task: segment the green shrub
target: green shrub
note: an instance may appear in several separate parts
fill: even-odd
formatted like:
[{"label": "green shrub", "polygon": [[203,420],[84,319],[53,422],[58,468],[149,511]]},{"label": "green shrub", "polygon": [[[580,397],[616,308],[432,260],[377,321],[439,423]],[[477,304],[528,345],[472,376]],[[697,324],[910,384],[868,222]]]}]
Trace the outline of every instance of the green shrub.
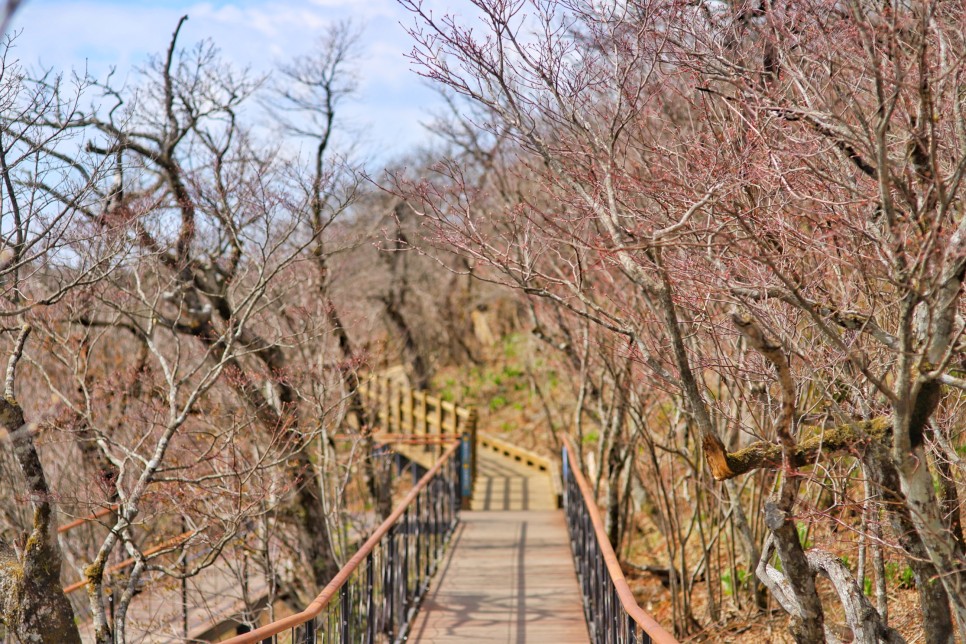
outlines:
[{"label": "green shrub", "polygon": [[737,567],[735,571],[737,579],[737,584],[733,583],[730,571],[725,571],[722,575],[722,582],[725,595],[732,596],[738,590],[744,587],[750,575],[748,571],[741,567]]},{"label": "green shrub", "polygon": [[507,400],[502,396],[498,395],[491,398],[490,399],[488,404],[490,411],[496,411],[503,408],[507,405]]},{"label": "green shrub", "polygon": [[912,569],[906,565],[901,565],[896,562],[886,562],[885,567],[886,577],[894,583],[897,587],[906,589],[914,587],[915,583],[915,575]]},{"label": "green shrub", "polygon": [[811,543],[808,537],[809,530],[809,526],[807,524],[800,522],[796,522],[796,528],[801,545],[803,549],[807,549],[811,547]]}]

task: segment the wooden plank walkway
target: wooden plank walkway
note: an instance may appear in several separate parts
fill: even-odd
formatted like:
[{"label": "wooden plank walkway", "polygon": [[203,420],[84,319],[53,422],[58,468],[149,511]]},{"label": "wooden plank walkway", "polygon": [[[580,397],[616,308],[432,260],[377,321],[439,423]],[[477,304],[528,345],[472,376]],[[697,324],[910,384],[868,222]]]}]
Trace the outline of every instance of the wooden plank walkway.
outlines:
[{"label": "wooden plank walkway", "polygon": [[[550,473],[514,460],[485,449],[479,449],[477,459],[477,472],[471,505],[471,510],[557,510],[557,500]],[[394,451],[426,470],[432,467],[442,450],[441,446],[391,444]]]},{"label": "wooden plank walkway", "polygon": [[563,514],[559,509],[533,511],[464,511],[449,550],[410,631],[409,641],[439,644],[477,642],[585,644],[589,638]]},{"label": "wooden plank walkway", "polygon": [[557,508],[549,474],[497,454],[480,450],[478,457],[478,471],[471,511],[464,511],[448,552],[412,625],[409,641],[438,644],[476,642],[586,644],[589,638],[563,512]]},{"label": "wooden plank walkway", "polygon": [[487,450],[480,449],[477,458],[477,473],[471,505],[471,510],[553,510],[558,508],[549,473],[502,456]]}]

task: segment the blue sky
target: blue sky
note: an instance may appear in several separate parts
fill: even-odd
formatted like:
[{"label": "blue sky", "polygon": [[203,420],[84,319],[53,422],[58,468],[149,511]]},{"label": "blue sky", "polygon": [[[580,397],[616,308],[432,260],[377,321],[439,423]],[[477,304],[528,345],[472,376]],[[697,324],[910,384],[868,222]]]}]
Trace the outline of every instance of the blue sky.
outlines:
[{"label": "blue sky", "polygon": [[[122,1],[116,0],[27,0],[12,22],[12,31],[22,31],[16,43],[16,54],[23,63],[63,70],[87,68],[100,77],[114,64],[121,79],[150,54],[163,52],[180,15],[190,16],[181,33],[180,43],[185,46],[210,37],[228,60],[240,67],[250,65],[254,71],[270,71],[276,64],[310,51],[328,23],[350,18],[363,28],[363,57],[359,64],[360,88],[358,98],[343,111],[361,153],[377,162],[388,161],[430,138],[422,125],[441,104],[436,94],[410,70],[410,62],[403,56],[410,50],[409,38],[401,24],[412,25],[412,18],[392,0],[252,0],[193,2],[189,0]],[[431,0],[425,4],[440,12],[469,3],[464,0]]]}]

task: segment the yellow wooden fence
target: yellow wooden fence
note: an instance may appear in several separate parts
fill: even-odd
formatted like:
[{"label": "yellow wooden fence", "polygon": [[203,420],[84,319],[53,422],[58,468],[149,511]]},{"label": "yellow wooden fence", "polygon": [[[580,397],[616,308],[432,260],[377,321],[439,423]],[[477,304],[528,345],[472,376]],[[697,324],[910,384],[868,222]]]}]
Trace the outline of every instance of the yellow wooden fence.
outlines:
[{"label": "yellow wooden fence", "polygon": [[476,466],[478,413],[474,407],[460,405],[422,391],[413,390],[400,380],[386,376],[373,376],[360,382],[360,392],[363,398],[376,413],[375,423],[379,429],[376,438],[384,442],[425,445],[428,450],[431,445],[440,445],[465,438],[469,446],[469,454],[464,454],[464,468],[468,468],[470,481],[475,481],[477,470]]}]

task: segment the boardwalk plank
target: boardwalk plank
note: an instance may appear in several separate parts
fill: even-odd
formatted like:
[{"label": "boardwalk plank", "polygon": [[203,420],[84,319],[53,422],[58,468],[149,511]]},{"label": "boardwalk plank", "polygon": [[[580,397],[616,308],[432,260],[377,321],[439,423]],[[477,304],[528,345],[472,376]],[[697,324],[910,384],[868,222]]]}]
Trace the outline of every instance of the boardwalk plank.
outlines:
[{"label": "boardwalk plank", "polygon": [[526,465],[492,452],[480,450],[478,457],[478,473],[471,506],[472,510],[556,510],[557,504],[549,473]]},{"label": "boardwalk plank", "polygon": [[462,522],[430,591],[413,624],[409,641],[444,644],[454,642],[551,642],[555,644],[583,644],[589,641],[562,512],[557,510],[463,512]]}]

